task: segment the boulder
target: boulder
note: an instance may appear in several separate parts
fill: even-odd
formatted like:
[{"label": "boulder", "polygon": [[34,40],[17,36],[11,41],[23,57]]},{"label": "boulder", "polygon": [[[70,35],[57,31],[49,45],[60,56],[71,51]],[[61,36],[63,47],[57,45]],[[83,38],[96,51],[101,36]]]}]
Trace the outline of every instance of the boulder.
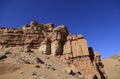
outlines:
[{"label": "boulder", "polygon": [[30,24],[30,26],[37,26],[38,24],[38,22],[36,21],[31,21]]},{"label": "boulder", "polygon": [[73,73],[78,73],[79,71],[75,66],[74,64],[70,64],[70,67]]},{"label": "boulder", "polygon": [[70,74],[72,71],[70,67],[66,67],[65,70],[66,73]]},{"label": "boulder", "polygon": [[52,23],[48,23],[50,24],[45,24],[46,28],[47,26],[47,31],[52,31],[54,28],[54,24]]},{"label": "boulder", "polygon": [[83,35],[82,34],[78,34],[77,37],[77,39],[83,39]]}]

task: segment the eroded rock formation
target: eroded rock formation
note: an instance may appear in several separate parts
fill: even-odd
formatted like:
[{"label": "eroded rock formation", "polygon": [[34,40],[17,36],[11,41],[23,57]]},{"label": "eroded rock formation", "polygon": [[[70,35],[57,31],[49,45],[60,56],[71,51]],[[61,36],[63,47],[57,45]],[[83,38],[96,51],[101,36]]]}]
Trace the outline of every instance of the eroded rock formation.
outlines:
[{"label": "eroded rock formation", "polygon": [[31,21],[30,25],[26,25],[26,24],[21,28],[5,28],[1,27],[0,30],[0,39],[1,37],[0,41],[0,45],[4,47],[15,46],[27,46],[29,48],[38,48],[45,37],[50,33],[51,33],[54,26],[51,22],[51,24],[41,24],[35,21]]},{"label": "eroded rock formation", "polygon": [[63,63],[67,64],[66,70],[65,71],[70,74],[73,75],[77,74],[85,76],[84,77],[83,79],[107,79],[104,69],[104,65],[102,63],[100,59],[100,53],[96,52],[93,51],[91,47],[90,48],[88,47],[86,39],[84,39],[83,35],[79,34],[77,35],[73,35],[69,33],[67,27],[63,25],[61,25],[57,27],[54,28],[54,24],[50,23],[51,24],[42,24],[35,21],[31,21],[30,25],[25,25],[21,28],[10,28],[12,29],[1,27],[0,30],[0,44],[2,48],[10,47],[21,46],[25,47],[27,49],[39,49],[39,53],[43,53],[47,55],[58,56],[61,61],[63,61]]}]

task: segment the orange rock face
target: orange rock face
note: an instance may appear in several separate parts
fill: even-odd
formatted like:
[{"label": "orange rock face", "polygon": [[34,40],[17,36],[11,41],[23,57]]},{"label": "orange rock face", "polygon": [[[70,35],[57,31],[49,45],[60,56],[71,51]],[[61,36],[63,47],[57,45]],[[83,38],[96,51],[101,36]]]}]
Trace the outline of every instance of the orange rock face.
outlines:
[{"label": "orange rock face", "polygon": [[27,46],[29,48],[38,48],[45,37],[50,33],[51,33],[54,26],[53,24],[41,24],[37,22],[33,21],[31,21],[30,25],[25,25],[21,28],[8,28],[10,29],[6,28],[0,28],[0,33],[1,31],[0,35],[0,39],[1,37],[0,42],[1,46],[5,47],[14,46],[12,47],[17,46]]},{"label": "orange rock face", "polygon": [[49,55],[58,56],[59,56],[61,61],[68,65],[66,72],[70,74],[81,74],[81,76],[84,75],[85,79],[107,79],[104,70],[104,66],[101,61],[100,58],[100,53],[94,53],[94,51],[90,48],[88,47],[86,39],[84,39],[83,35],[80,34],[76,35],[69,34],[69,33],[66,26],[62,25],[58,26],[59,27],[54,28],[54,24],[42,24],[35,21],[33,21],[29,24],[31,25],[25,25],[21,28],[17,29],[18,28],[12,28],[10,29],[2,27],[0,29],[0,45],[3,47],[26,46],[24,47],[31,48],[35,48],[39,49],[39,52],[42,53]]}]

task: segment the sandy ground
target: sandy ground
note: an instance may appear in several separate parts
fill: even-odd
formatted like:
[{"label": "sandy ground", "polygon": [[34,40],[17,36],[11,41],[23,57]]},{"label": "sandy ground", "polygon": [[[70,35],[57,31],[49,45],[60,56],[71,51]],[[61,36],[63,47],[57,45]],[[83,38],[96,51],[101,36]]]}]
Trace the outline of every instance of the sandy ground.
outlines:
[{"label": "sandy ground", "polygon": [[[58,57],[51,56],[43,54],[41,54],[37,51],[39,50],[34,50],[34,52],[23,52],[22,48],[21,48],[17,47],[19,48],[7,49],[3,50],[3,49],[0,50],[1,54],[0,52],[0,57],[3,56],[3,60],[1,57],[0,64],[0,79],[78,79],[78,76],[77,75],[73,76],[69,74],[66,73],[65,70],[66,65],[61,61],[60,61]],[[36,60],[37,57],[38,59],[39,57],[40,61]],[[8,56],[4,58],[4,55]]]},{"label": "sandy ground", "polygon": [[[0,49],[0,79],[80,79],[79,75],[75,75],[73,76],[65,72],[65,68],[67,67],[64,63],[59,60],[59,57],[57,57],[46,55],[41,53],[40,54],[38,50],[31,50],[35,52],[27,52],[22,49],[24,48],[18,47],[14,47],[16,48]],[[104,65],[106,74],[108,75],[108,79],[120,79],[120,52],[119,54],[112,57],[106,59],[102,59],[102,61]],[[40,61],[36,60],[37,57],[38,59],[39,57]],[[81,79],[83,79],[82,77]]]},{"label": "sandy ground", "polygon": [[4,63],[1,63],[0,66],[0,79],[73,79],[75,78],[72,78],[72,75],[70,78],[70,76],[65,73],[60,72],[62,71],[52,69],[51,67],[51,69],[47,68],[46,67],[45,65],[41,66],[43,65],[40,65],[36,67],[36,65],[32,65],[20,64],[10,64],[6,63],[8,64]]},{"label": "sandy ground", "polygon": [[108,79],[120,79],[120,53],[118,53],[118,54],[109,58],[103,59],[102,60],[102,61],[104,65],[106,74],[108,75]]}]

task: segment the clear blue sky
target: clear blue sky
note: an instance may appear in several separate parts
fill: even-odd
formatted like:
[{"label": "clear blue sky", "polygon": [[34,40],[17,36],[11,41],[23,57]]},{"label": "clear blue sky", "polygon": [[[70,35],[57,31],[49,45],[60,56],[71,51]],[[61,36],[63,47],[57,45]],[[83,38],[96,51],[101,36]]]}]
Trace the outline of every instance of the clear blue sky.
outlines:
[{"label": "clear blue sky", "polygon": [[15,27],[21,27],[22,25],[27,23],[28,24],[31,20],[35,20],[40,22],[43,23],[48,23],[50,22],[55,23],[56,26],[60,24],[65,24],[68,28],[70,33],[76,34],[80,33],[84,35],[84,36],[88,41],[88,45],[93,47],[94,51],[98,51],[102,54],[102,58],[108,57],[117,53],[120,52],[120,8],[120,0],[0,0],[0,26]]}]

